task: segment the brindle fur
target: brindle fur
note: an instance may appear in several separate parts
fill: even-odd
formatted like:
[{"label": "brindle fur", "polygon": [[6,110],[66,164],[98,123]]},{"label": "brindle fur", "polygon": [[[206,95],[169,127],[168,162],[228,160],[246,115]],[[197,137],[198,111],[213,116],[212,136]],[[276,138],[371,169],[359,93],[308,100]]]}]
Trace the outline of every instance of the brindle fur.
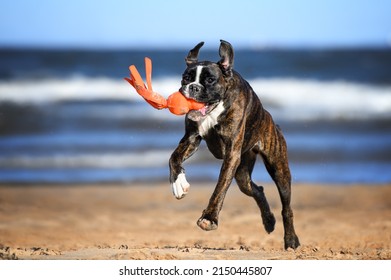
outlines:
[{"label": "brindle fur", "polygon": [[237,72],[232,69],[233,63],[233,50],[230,44],[222,40],[220,47],[220,55],[221,59],[218,63],[206,62],[198,62],[197,58],[201,43],[191,50],[186,60],[188,67],[196,65],[204,65],[211,67],[212,71],[219,71],[219,87],[225,88],[219,98],[223,102],[225,110],[218,118],[218,123],[203,136],[199,133],[197,123],[187,116],[185,122],[185,134],[169,160],[170,172],[170,181],[174,183],[179,173],[184,172],[182,163],[196,151],[202,139],[206,142],[208,148],[215,157],[223,161],[217,184],[206,208],[197,222],[198,226],[204,230],[212,230],[217,229],[219,212],[221,211],[226,193],[234,177],[242,193],[254,198],[260,210],[265,230],[270,234],[274,229],[276,220],[269,206],[262,187],[255,184],[251,178],[257,155],[261,156],[268,172],[275,183],[278,189],[282,205],[282,213],[284,229],[284,238],[285,248],[297,248],[300,244],[293,225],[293,213],[290,205],[291,199],[291,176],[288,162],[286,142],[280,129],[274,122],[271,115],[263,107],[260,100],[247,81],[242,78]]}]

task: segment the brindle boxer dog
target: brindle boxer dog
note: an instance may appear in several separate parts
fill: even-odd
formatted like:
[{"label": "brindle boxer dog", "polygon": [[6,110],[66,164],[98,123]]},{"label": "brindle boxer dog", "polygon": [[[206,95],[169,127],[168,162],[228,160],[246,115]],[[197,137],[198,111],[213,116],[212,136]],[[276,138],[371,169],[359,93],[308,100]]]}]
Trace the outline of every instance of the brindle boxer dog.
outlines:
[{"label": "brindle boxer dog", "polygon": [[171,156],[169,163],[170,171],[170,181],[173,192],[177,199],[183,198],[187,193],[190,186],[186,179],[182,163],[195,153],[202,139],[205,140],[209,150],[217,158],[223,161],[217,184],[207,207],[203,212],[197,223],[200,228],[207,231],[218,229],[218,218],[227,191],[234,177],[242,193],[254,198],[260,210],[265,230],[269,233],[273,232],[276,221],[265,196],[262,186],[258,186],[252,181],[251,176],[257,155],[261,156],[268,172],[277,186],[282,204],[282,215],[283,219],[285,248],[297,248],[300,244],[293,225],[293,213],[290,205],[291,197],[291,176],[288,163],[286,142],[280,129],[274,122],[269,112],[264,109],[259,99],[247,81],[242,78],[233,68],[234,54],[231,44],[225,41],[221,40],[219,51],[221,60],[216,63],[208,61],[198,62],[198,53],[204,42],[200,43],[191,50],[186,58],[187,69],[183,73],[180,91],[184,96],[206,104],[205,108],[190,111],[186,116],[185,125],[185,134]]}]

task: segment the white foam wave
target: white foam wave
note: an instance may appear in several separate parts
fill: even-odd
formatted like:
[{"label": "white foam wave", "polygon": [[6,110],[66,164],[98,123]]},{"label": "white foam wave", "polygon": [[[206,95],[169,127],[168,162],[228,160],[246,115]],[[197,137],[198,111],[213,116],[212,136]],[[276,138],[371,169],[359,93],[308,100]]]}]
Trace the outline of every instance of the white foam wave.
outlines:
[{"label": "white foam wave", "polygon": [[283,119],[303,119],[344,118],[349,119],[386,118],[391,117],[391,86],[377,86],[354,83],[342,81],[329,81],[327,82],[321,81],[290,79],[258,79],[251,81],[252,87],[258,94],[265,105],[265,107],[270,106],[270,110]]},{"label": "white foam wave", "polygon": [[[322,81],[282,78],[274,78],[272,79],[257,79],[249,80],[250,84],[260,97],[266,109],[270,110],[275,118],[292,120],[299,119],[317,119],[344,118],[348,119],[387,118],[391,117],[391,86],[384,86],[368,85],[343,81]],[[56,79],[37,81],[14,81],[0,82],[0,101],[9,101],[23,103],[59,102],[70,100],[92,100],[101,99],[142,101],[142,99],[126,81],[120,79],[78,77],[70,79]],[[180,87],[180,77],[169,77],[167,78],[154,79],[154,90],[166,97]],[[158,112],[154,114],[155,110],[151,109],[151,114],[159,118],[171,115]]]},{"label": "white foam wave", "polygon": [[[31,81],[4,81],[0,82],[0,101],[8,101],[22,103],[30,103],[57,102],[73,100],[92,100],[101,99],[124,100],[142,100],[133,88],[123,79],[97,78],[76,77],[69,79],[55,79]],[[167,96],[179,88],[179,79],[168,78],[154,81],[154,89],[158,89],[163,96]]]},{"label": "white foam wave", "polygon": [[5,168],[87,168],[106,168],[110,169],[119,168],[131,168],[154,167],[161,167],[166,165],[172,151],[164,150],[153,150],[147,152],[121,153],[83,154],[65,155],[58,154],[54,155],[50,155],[31,156],[25,155],[5,156],[0,158],[0,167]]}]

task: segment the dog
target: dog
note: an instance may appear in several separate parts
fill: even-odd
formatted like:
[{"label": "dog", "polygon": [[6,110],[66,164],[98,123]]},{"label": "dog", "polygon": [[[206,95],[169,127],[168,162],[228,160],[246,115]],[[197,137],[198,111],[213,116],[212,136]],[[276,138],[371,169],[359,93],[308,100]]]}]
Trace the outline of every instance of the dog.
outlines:
[{"label": "dog", "polygon": [[287,155],[287,146],[281,130],[274,122],[269,112],[265,110],[259,98],[246,80],[237,72],[233,70],[234,52],[230,43],[220,39],[219,55],[221,59],[216,63],[209,61],[198,61],[199,50],[204,45],[202,41],[191,50],[185,60],[187,67],[182,76],[180,91],[185,97],[206,104],[203,109],[188,111],[185,120],[185,134],[172,154],[169,161],[170,175],[170,181],[173,193],[177,199],[181,199],[188,193],[190,185],[186,179],[183,162],[194,154],[198,148],[201,141],[205,141],[210,152],[218,159],[223,160],[217,184],[206,208],[196,223],[200,228],[207,231],[218,229],[218,219],[226,193],[234,178],[241,191],[248,196],[253,197],[259,208],[265,230],[270,234],[274,229],[276,221],[265,196],[262,186],[258,186],[252,181],[251,177],[255,162],[258,154],[262,158],[268,172],[275,183],[278,189],[282,205],[282,214],[284,229],[284,249],[299,247],[300,243],[295,231],[293,221],[293,213],[290,205],[291,197],[291,177]]}]

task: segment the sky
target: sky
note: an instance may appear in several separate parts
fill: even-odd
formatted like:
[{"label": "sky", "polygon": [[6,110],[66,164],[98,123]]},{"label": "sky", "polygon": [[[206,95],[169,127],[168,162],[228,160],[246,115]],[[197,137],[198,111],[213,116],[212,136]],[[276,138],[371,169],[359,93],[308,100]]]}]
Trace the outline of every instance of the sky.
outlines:
[{"label": "sky", "polygon": [[308,0],[199,0],[186,1],[176,0],[159,1],[155,0],[112,0],[108,1],[86,0],[0,0],[0,47],[38,47],[61,48],[73,47],[88,48],[187,48],[201,41],[206,41],[205,48],[217,48],[220,39],[225,39],[238,47],[249,48],[276,47],[352,47],[373,46],[378,47],[391,46],[391,0],[326,0],[322,1]]}]

